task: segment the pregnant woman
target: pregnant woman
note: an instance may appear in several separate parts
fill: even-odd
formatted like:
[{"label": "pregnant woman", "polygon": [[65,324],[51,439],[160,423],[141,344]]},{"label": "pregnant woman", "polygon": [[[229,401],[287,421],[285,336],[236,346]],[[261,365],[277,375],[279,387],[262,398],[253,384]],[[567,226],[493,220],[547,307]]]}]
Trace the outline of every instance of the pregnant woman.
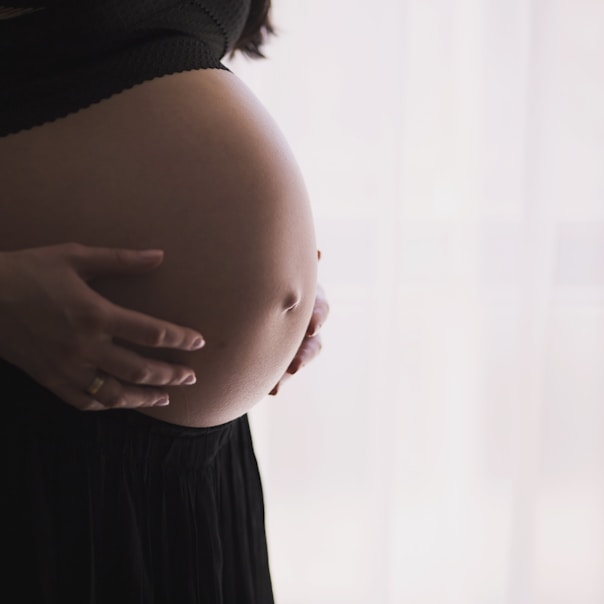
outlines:
[{"label": "pregnant woman", "polygon": [[[90,313],[90,304],[75,312],[65,306],[64,319],[104,338],[109,356],[90,352],[88,360],[46,382],[27,366],[29,355],[14,344],[0,343],[1,373],[5,390],[2,429],[2,541],[8,563],[3,570],[3,584],[17,588],[21,602],[262,603],[273,602],[264,529],[262,493],[245,413],[275,386],[303,344],[316,306],[317,253],[311,211],[304,184],[291,151],[269,115],[242,82],[219,61],[235,49],[258,55],[263,38],[270,29],[268,0],[51,0],[27,3],[12,1],[10,7],[0,7],[0,285],[0,303],[10,310],[12,291],[22,292],[34,268],[48,282],[61,284],[43,293],[57,308],[78,275],[89,282],[90,294],[108,300],[105,312]],[[160,266],[127,279],[96,268],[90,252],[107,253],[108,248],[161,249],[166,254]],[[147,399],[136,409],[89,410],[131,406],[142,391]],[[5,313],[3,332],[10,334],[20,326]],[[142,370],[127,376],[123,367],[148,359]],[[77,336],[65,344],[68,351],[86,349]],[[207,342],[201,351],[193,342],[200,332]],[[143,337],[144,328],[154,326],[154,337]],[[124,251],[118,258],[126,265],[133,260]],[[163,404],[161,392],[169,392],[170,405]]]}]

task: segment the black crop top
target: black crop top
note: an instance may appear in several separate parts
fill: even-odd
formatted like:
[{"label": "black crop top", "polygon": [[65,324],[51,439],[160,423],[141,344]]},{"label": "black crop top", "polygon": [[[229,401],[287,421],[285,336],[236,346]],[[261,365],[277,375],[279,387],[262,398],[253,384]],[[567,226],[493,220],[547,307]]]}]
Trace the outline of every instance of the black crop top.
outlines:
[{"label": "black crop top", "polygon": [[11,8],[5,8],[0,0],[0,136],[24,130],[65,116],[142,82],[162,75],[202,68],[227,69],[220,61],[233,48],[245,26],[251,0],[6,0]]}]

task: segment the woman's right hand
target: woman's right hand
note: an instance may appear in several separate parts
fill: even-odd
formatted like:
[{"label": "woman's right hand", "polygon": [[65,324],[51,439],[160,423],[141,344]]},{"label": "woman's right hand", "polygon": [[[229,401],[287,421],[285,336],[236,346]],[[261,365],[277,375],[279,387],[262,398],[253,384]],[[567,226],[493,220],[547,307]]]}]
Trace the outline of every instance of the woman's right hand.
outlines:
[{"label": "woman's right hand", "polygon": [[[86,246],[74,243],[0,253],[0,357],[24,371],[40,384],[74,407],[84,410],[145,407],[168,404],[168,394],[159,387],[195,383],[195,377],[192,369],[143,357],[117,343],[114,338],[143,346],[180,349],[194,351],[204,346],[203,337],[196,331],[117,306],[95,292],[87,283],[94,278],[111,275],[136,275],[156,268],[164,258],[161,250],[140,251]],[[102,377],[102,385],[94,396],[87,392],[97,377]]]}]

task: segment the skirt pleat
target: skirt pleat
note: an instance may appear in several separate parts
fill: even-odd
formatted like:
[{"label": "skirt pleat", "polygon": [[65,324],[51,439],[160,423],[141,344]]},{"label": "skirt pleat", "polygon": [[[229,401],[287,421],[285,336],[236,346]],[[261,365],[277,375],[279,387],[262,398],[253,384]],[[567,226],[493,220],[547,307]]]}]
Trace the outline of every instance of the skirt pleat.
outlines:
[{"label": "skirt pleat", "polygon": [[2,569],[4,588],[13,587],[20,603],[135,604],[273,604],[266,540],[262,488],[247,416],[213,428],[188,428],[156,420],[132,410],[81,412],[67,405],[12,366],[0,362],[0,376],[10,397],[5,397],[2,430],[2,544],[7,562]]}]

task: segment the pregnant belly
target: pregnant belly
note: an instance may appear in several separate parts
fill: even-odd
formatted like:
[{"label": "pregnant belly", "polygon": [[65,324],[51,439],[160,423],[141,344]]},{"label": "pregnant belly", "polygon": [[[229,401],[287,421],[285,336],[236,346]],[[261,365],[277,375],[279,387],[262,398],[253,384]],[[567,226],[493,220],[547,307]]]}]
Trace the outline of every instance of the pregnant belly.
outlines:
[{"label": "pregnant belly", "polygon": [[9,250],[73,241],[91,245],[165,249],[165,261],[156,271],[136,278],[107,278],[91,283],[96,290],[118,304],[200,330],[208,341],[205,348],[194,353],[164,350],[144,350],[145,355],[190,365],[197,372],[197,385],[170,389],[171,406],[140,411],[162,420],[189,426],[213,426],[238,417],[263,398],[280,378],[302,341],[312,310],[316,285],[316,247],[311,211],[304,184],[292,154],[277,127],[251,92],[232,73],[215,70],[201,70],[165,76],[135,87],[60,120],[0,139],[0,179],[4,196],[0,212],[0,240],[2,249]]}]

